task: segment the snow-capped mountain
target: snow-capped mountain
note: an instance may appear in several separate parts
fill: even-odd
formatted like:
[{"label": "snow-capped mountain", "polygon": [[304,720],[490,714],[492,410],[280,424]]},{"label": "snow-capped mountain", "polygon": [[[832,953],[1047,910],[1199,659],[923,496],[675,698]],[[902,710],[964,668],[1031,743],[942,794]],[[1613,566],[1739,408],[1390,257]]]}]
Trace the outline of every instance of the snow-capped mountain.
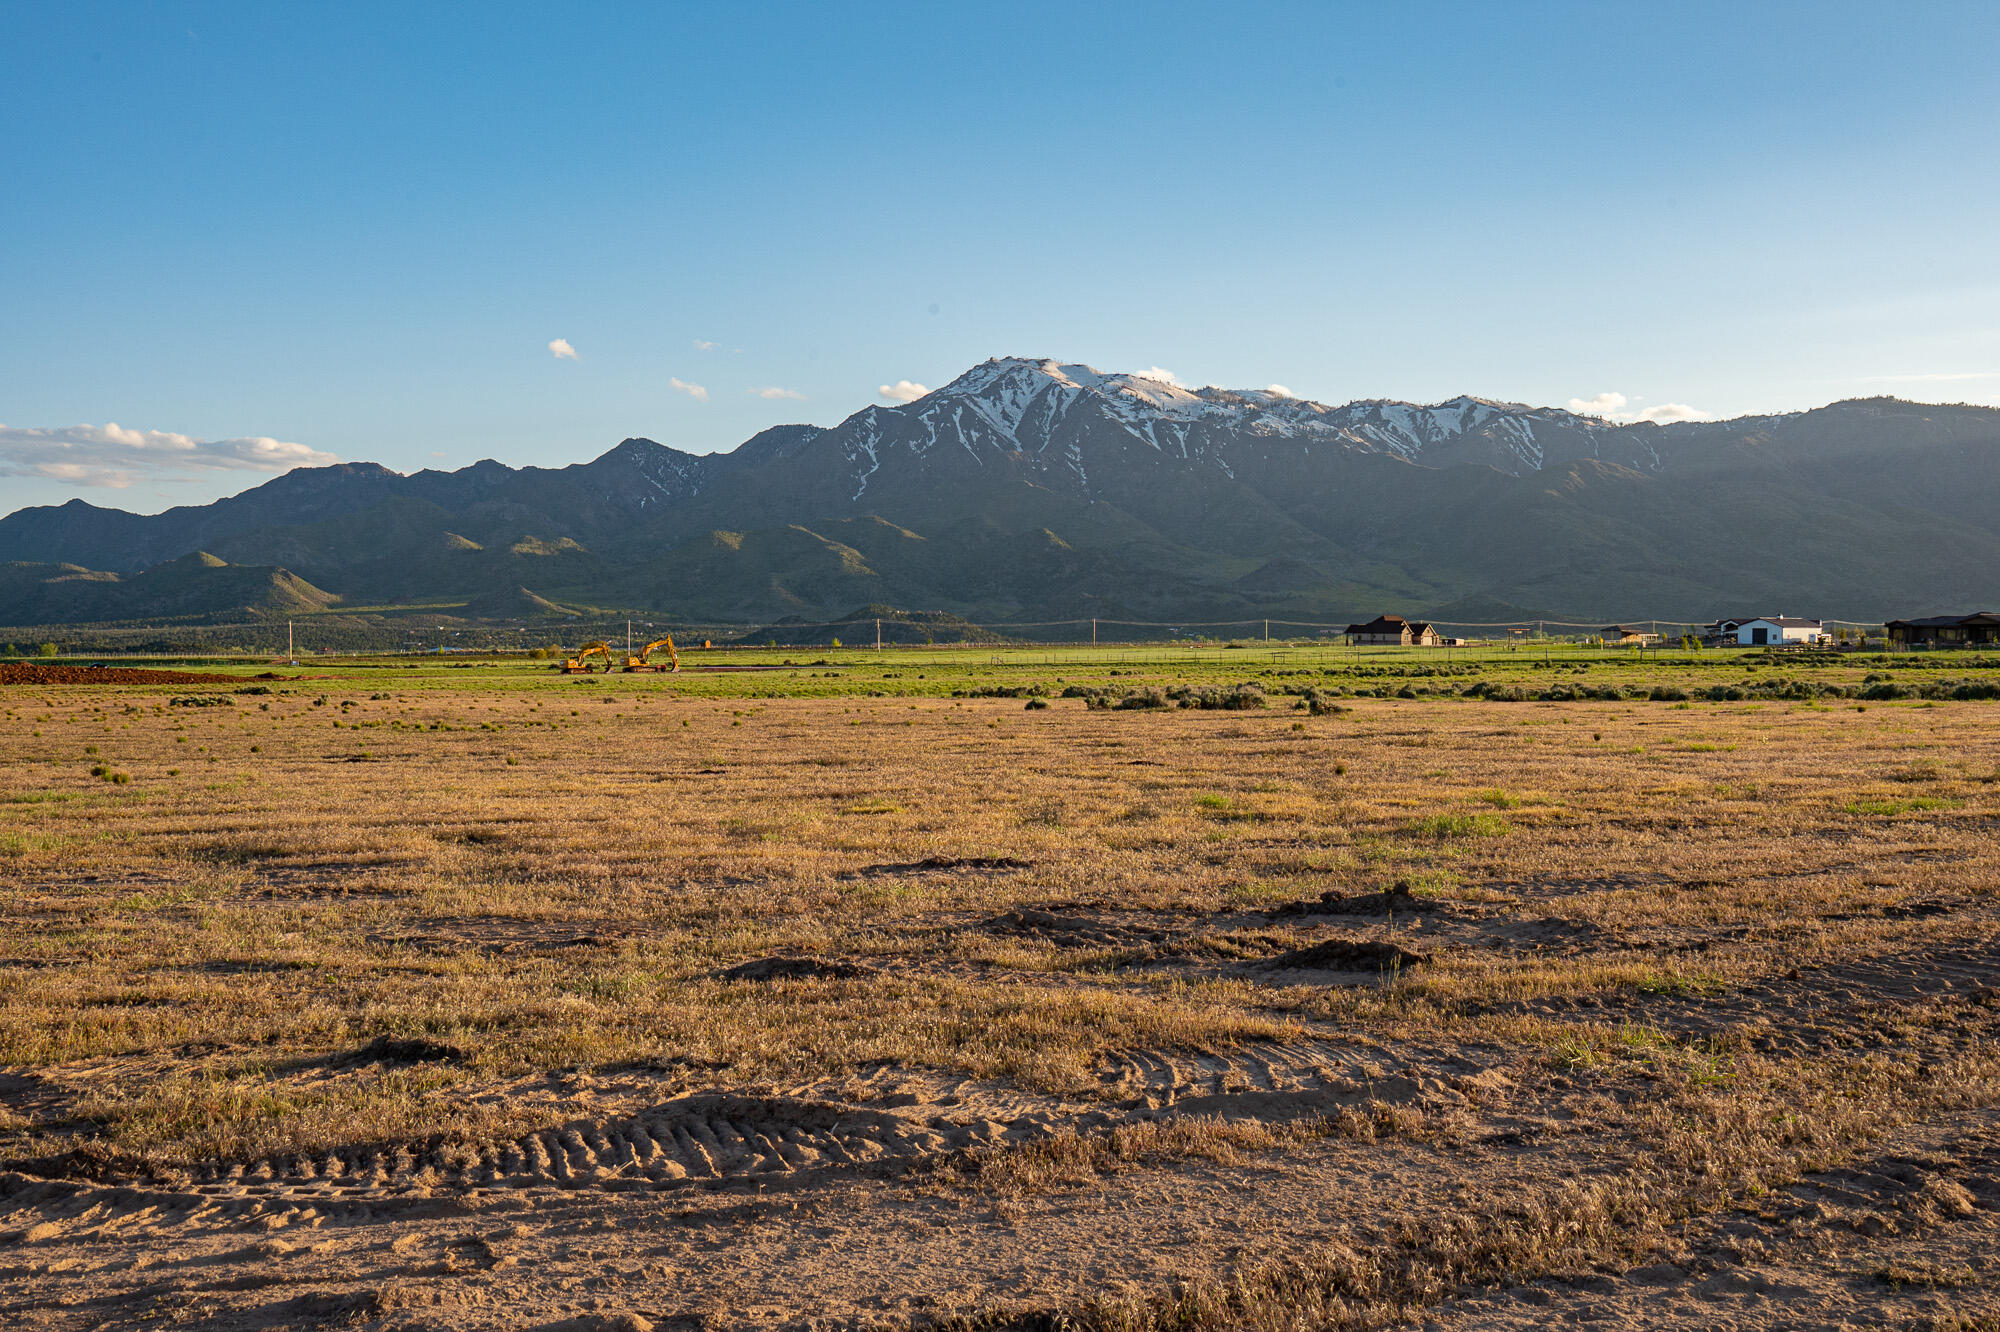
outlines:
[{"label": "snow-capped mountain", "polygon": [[1090,491],[1093,457],[1142,445],[1164,462],[1197,463],[1234,476],[1234,453],[1283,441],[1378,453],[1428,467],[1478,463],[1516,476],[1585,457],[1643,470],[1659,469],[1658,426],[1626,427],[1569,412],[1464,396],[1429,406],[1373,399],[1336,407],[1263,389],[1193,388],[1152,376],[1102,373],[1091,366],[1021,358],[999,358],[982,363],[931,394],[903,406],[866,408],[829,432],[844,448],[855,478],[851,498],[860,502],[886,458],[899,450],[910,459],[957,452],[976,462],[997,453],[1028,462],[1047,482]]},{"label": "snow-capped mountain", "polygon": [[510,468],[495,462],[404,476],[368,463],[299,470],[218,503],[143,517],[75,502],[0,518],[0,561],[59,561],[126,574],[201,550],[236,564],[282,564],[328,593],[373,602],[507,593],[729,618],[839,612],[868,600],[996,617],[1079,614],[1224,615],[1252,609],[1331,616],[1390,605],[1423,611],[1467,596],[1631,618],[1715,614],[1708,602],[1810,604],[1832,617],[1999,600],[2000,544],[1989,518],[2000,483],[2000,410],[1864,399],[1800,413],[1703,423],[1619,424],[1566,411],[1468,396],[1428,405],[1373,399],[1332,406],[1267,389],[1204,388],[1049,359],[995,358],[908,404],[866,407],[834,425],[774,426],[726,454],[697,455],[637,437],[588,462],[560,468]]}]

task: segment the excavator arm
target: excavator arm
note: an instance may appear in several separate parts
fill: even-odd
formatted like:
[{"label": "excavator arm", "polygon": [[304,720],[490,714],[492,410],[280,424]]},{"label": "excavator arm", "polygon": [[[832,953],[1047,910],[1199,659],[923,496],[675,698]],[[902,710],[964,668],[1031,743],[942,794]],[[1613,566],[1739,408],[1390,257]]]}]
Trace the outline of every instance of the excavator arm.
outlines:
[{"label": "excavator arm", "polygon": [[613,668],[613,660],[609,643],[599,641],[586,644],[579,650],[576,656],[565,660],[561,669],[566,674],[591,673],[590,659],[594,656],[602,656],[604,661],[604,671],[608,674]]},{"label": "excavator arm", "polygon": [[[649,643],[636,655],[628,655],[623,669],[627,672],[648,671],[665,671],[678,672],[680,665],[677,651],[670,635]],[[650,659],[654,651],[662,647],[666,649],[670,664],[664,667],[652,663]]]}]

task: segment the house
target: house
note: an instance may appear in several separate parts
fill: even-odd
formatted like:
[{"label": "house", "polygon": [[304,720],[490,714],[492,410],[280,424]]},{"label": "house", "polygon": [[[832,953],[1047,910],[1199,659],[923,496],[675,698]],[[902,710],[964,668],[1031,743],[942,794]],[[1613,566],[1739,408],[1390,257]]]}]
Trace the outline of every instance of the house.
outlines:
[{"label": "house", "polygon": [[1350,624],[1345,631],[1350,642],[1356,644],[1381,644],[1411,646],[1439,646],[1441,641],[1434,627],[1426,622],[1410,622],[1399,615],[1380,615],[1374,620],[1361,624]]},{"label": "house", "polygon": [[1781,616],[1748,618],[1725,618],[1706,627],[1704,640],[1748,646],[1772,646],[1790,644],[1815,644],[1829,641],[1830,637],[1821,620]]},{"label": "house", "polygon": [[1885,627],[1891,645],[1940,647],[2000,645],[2000,615],[1983,611],[1961,616],[1941,616],[1889,621]]},{"label": "house", "polygon": [[1606,645],[1645,644],[1659,641],[1660,634],[1620,625],[1613,625],[1600,630],[1600,636]]}]

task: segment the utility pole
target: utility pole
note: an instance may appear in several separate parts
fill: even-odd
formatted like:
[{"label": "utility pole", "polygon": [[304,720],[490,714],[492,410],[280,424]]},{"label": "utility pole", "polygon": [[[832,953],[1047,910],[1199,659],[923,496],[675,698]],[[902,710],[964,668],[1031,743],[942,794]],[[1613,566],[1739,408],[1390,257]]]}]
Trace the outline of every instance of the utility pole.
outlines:
[{"label": "utility pole", "polygon": [[879,617],[875,619],[876,649],[879,653],[882,649],[881,622]]},{"label": "utility pole", "polygon": [[632,630],[632,622],[629,618],[626,622],[626,638],[627,640],[626,649],[628,656],[631,654],[633,641]]},{"label": "utility pole", "polygon": [[292,621],[288,620],[288,638],[287,657],[288,661],[295,660],[295,655],[293,625]]},{"label": "utility pole", "polygon": [[1096,647],[1098,642],[1097,627],[1097,620],[1094,616],[1091,621],[1092,642],[1092,646]]},{"label": "utility pole", "polygon": [[1264,641],[1268,644],[1270,640],[1270,623],[1267,617],[1264,621]]}]

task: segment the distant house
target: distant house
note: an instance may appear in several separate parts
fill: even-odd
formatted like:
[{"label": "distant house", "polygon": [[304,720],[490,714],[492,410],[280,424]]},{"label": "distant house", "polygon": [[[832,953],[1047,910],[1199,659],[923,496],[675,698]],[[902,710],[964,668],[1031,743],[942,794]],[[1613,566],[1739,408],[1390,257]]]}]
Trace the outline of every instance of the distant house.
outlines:
[{"label": "distant house", "polygon": [[1829,637],[1821,620],[1779,616],[1748,618],[1726,618],[1709,625],[1704,635],[1705,640],[1748,646],[1771,646],[1789,644],[1810,644],[1828,641]]},{"label": "distant house", "polygon": [[1356,644],[1377,644],[1411,646],[1439,646],[1441,641],[1434,627],[1426,622],[1411,622],[1398,615],[1382,615],[1365,624],[1350,624],[1345,631],[1350,642]]},{"label": "distant house", "polygon": [[1627,644],[1643,644],[1659,641],[1659,634],[1621,625],[1613,625],[1600,630],[1600,636],[1608,645]]},{"label": "distant house", "polygon": [[1959,646],[1992,646],[2000,643],[2000,615],[1983,611],[1961,616],[1940,616],[1890,621],[1884,626],[1890,643],[1903,646],[1954,647]]}]

